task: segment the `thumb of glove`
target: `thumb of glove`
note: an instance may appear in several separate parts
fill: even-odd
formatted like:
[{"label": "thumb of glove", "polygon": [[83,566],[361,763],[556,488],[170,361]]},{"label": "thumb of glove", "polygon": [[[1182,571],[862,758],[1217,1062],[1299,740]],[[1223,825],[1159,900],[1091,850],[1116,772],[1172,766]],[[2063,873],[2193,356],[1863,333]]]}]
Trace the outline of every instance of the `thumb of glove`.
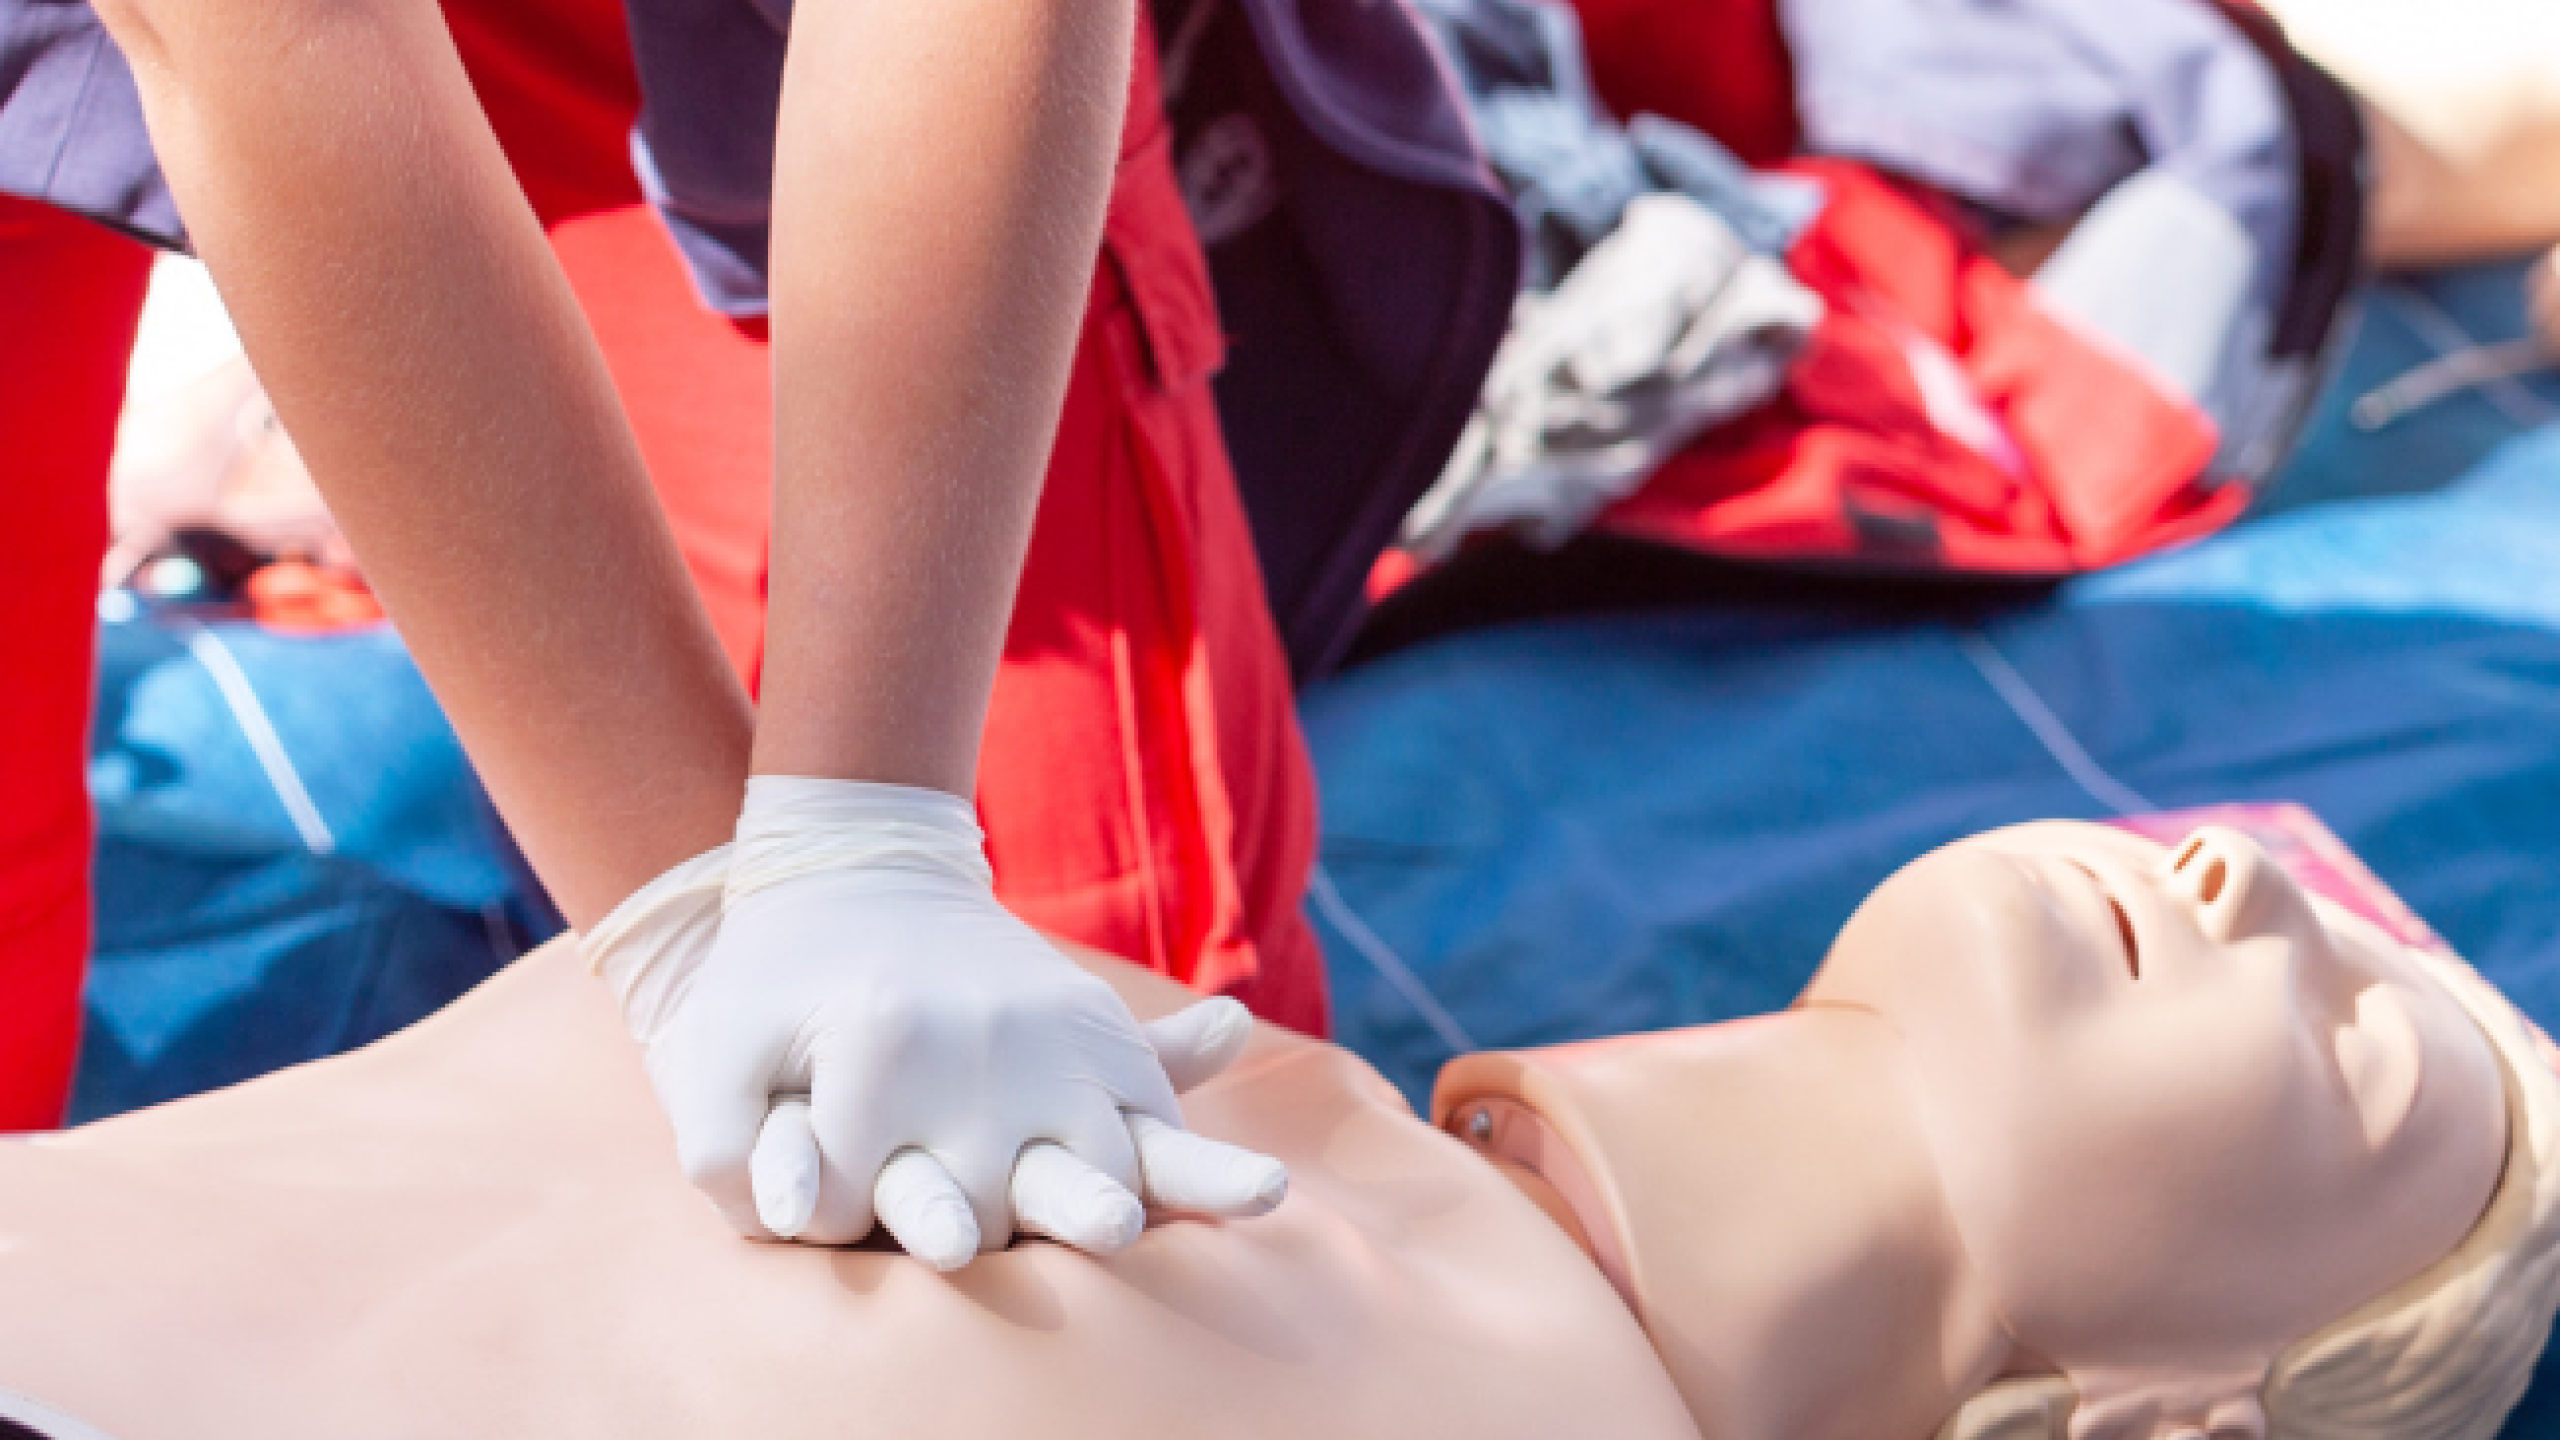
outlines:
[{"label": "thumb of glove", "polygon": [[1253,1019],[1241,1003],[1227,996],[1203,1000],[1171,1015],[1146,1023],[1140,1027],[1176,1093],[1187,1092],[1224,1071],[1240,1056],[1253,1035]]},{"label": "thumb of glove", "polygon": [[[1147,1201],[1162,1208],[1209,1215],[1248,1216],[1263,1214],[1278,1205],[1287,1191],[1287,1167],[1269,1157],[1197,1135],[1144,1114],[1131,1114],[1130,1125],[1137,1146]],[[1177,1093],[1189,1091],[1229,1068],[1251,1041],[1254,1026],[1248,1010],[1230,997],[1208,999],[1140,1027]]]}]

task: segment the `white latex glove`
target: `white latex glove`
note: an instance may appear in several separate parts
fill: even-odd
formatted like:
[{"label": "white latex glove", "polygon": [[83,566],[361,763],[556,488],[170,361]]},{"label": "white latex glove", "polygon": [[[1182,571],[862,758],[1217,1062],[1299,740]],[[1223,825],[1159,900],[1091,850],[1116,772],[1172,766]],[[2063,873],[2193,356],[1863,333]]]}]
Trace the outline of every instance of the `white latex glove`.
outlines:
[{"label": "white latex glove", "polygon": [[1209,1001],[1141,1030],[1108,987],[1070,962],[995,902],[977,828],[966,804],[940,791],[762,776],[751,782],[737,842],[679,867],[621,905],[588,939],[589,958],[614,987],[674,1127],[685,1170],[745,1235],[856,1243],[879,1221],[912,1253],[945,1270],[1005,1243],[1017,1227],[1105,1254],[1131,1242],[1145,1223],[1139,1194],[1162,1208],[1237,1216],[1268,1211],[1286,1191],[1279,1162],[1183,1131],[1173,1094],[1219,1071],[1241,1050],[1251,1022],[1232,1000]]}]

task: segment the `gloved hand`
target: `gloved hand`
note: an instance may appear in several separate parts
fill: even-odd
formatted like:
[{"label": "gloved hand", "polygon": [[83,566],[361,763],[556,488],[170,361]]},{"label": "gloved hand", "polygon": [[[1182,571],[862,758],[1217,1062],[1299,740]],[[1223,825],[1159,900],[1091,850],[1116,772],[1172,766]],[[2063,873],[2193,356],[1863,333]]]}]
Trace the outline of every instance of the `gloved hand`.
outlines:
[{"label": "gloved hand", "polygon": [[589,957],[613,985],[676,1132],[684,1169],[743,1233],[840,1245],[861,1240],[877,1219],[912,1253],[945,1270],[1025,1229],[1104,1254],[1126,1246],[1144,1226],[1139,1194],[1163,1208],[1242,1216],[1269,1210],[1286,1190],[1279,1162],[1183,1131],[1174,1093],[1225,1068],[1250,1034],[1250,1021],[1232,1000],[1209,1001],[1141,1029],[1105,984],[1075,966],[995,902],[976,824],[964,803],[939,791],[762,776],[751,782],[737,842],[678,867],[627,901],[588,938]]}]

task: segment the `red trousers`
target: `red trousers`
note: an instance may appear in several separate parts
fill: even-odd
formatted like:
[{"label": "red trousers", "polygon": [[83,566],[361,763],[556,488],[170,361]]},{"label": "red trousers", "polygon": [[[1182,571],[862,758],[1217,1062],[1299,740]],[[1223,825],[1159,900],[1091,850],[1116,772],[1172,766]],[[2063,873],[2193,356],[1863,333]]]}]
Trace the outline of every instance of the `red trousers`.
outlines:
[{"label": "red trousers", "polygon": [[[1298,907],[1315,839],[1313,786],[1295,724],[1288,677],[1208,387],[1223,348],[1207,271],[1174,180],[1150,43],[1142,40],[1108,230],[990,715],[978,800],[1002,899],[1036,925],[1246,1002],[1265,1017],[1321,1034],[1326,1013],[1320,952]],[[97,569],[105,541],[104,477],[149,256],[130,242],[42,207],[0,197],[0,507],[19,528],[0,601],[0,1130],[53,1124],[68,1086],[87,933],[89,824],[83,783]],[[637,102],[617,0],[449,0],[448,13],[476,86],[595,328],[697,583],[742,674],[752,677],[759,649],[771,447],[769,358],[760,332],[704,310],[656,218],[639,203],[623,145]]]},{"label": "red trousers", "polygon": [[106,473],[152,254],[137,243],[45,206],[0,195],[0,510],[10,525],[8,560],[0,568],[0,1132],[53,1125],[66,1098],[78,1031],[81,981],[91,922],[87,875],[92,830],[85,778],[99,571],[107,542]]}]

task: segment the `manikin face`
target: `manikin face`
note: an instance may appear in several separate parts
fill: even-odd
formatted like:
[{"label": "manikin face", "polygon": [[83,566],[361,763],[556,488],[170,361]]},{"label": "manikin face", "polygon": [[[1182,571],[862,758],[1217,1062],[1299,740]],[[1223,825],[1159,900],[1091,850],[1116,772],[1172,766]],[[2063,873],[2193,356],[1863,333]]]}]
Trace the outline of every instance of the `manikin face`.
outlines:
[{"label": "manikin face", "polygon": [[2260,1428],[2253,1396],[2265,1368],[2284,1348],[2448,1255],[2482,1213],[2500,1174],[2506,1137],[2503,1081],[2488,1040],[2416,960],[2377,930],[2304,892],[2245,835],[2207,827],[2171,848],[2100,826],[2052,822],[1999,831],[1934,852],[1885,882],[1846,926],[1803,1003],[1867,1008],[1896,1028],[1908,1052],[1924,1122],[1966,1254],[2022,1354],[2020,1368],[2061,1370],[2081,1393],[2075,1435],[2246,1434]]}]

